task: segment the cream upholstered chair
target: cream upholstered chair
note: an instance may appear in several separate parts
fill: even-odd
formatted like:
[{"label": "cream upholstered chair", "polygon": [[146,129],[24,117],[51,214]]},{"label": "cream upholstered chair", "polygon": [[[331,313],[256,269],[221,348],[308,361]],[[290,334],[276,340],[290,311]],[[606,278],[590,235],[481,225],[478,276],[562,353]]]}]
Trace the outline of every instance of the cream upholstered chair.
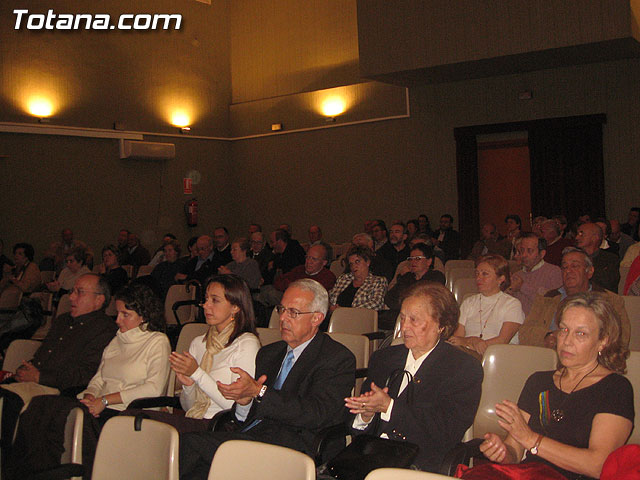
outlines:
[{"label": "cream upholstered chair", "polygon": [[314,460],[305,454],[288,448],[254,441],[236,440],[230,440],[222,444],[217,450],[212,462],[208,478],[212,480],[235,480],[315,480],[316,476]]},{"label": "cream upholstered chair", "polygon": [[121,265],[121,266],[125,271],[127,274],[129,279],[131,279],[133,278],[134,270],[134,266],[132,265]]},{"label": "cream upholstered chair", "polygon": [[[335,259],[337,260],[332,261],[330,265],[330,271],[337,277],[344,273],[345,269],[345,267],[339,259]],[[335,255],[335,251],[334,249],[334,253]]]},{"label": "cream upholstered chair", "polygon": [[[194,322],[197,316],[197,307],[195,304],[197,292],[197,288],[193,285],[188,284],[186,285],[172,285],[169,289],[166,296],[164,314],[167,325],[185,325],[183,324]],[[175,316],[173,309],[175,303],[181,301],[194,302],[194,304],[190,304],[177,308]],[[178,318],[176,321],[176,314]]]},{"label": "cream upholstered chair", "polygon": [[59,300],[55,315],[56,318],[65,313],[67,313],[71,311],[71,303],[69,294],[64,294]]},{"label": "cream upholstered chair", "polygon": [[459,306],[468,294],[478,293],[477,284],[476,286],[475,278],[458,278],[453,285],[452,292]]},{"label": "cream upholstered chair", "polygon": [[[640,392],[640,352],[636,351],[632,351],[627,361],[627,372],[626,376],[632,384],[634,392],[634,408],[635,412],[640,412],[640,396],[638,392]],[[640,429],[636,427],[633,430],[630,437],[627,442],[629,444],[640,444]]]},{"label": "cream upholstered chair", "polygon": [[151,265],[141,265],[138,269],[136,276],[136,277],[140,277],[150,275],[153,270],[155,267]]},{"label": "cream upholstered chair", "polygon": [[454,285],[457,280],[462,279],[475,278],[475,267],[457,267],[449,270],[446,274],[446,281],[445,286],[451,290],[452,290]]},{"label": "cream upholstered chair", "polygon": [[43,310],[43,316],[44,322],[36,331],[31,338],[35,340],[43,340],[46,336],[51,327],[53,316],[53,294],[50,292],[34,292],[29,297],[35,300],[38,300]]},{"label": "cream upholstered chair", "polygon": [[[362,335],[345,333],[332,332],[327,334],[334,340],[347,347],[354,355],[356,359],[356,369],[367,369],[370,355],[370,341],[366,336]],[[356,378],[356,383],[354,389],[355,394],[359,394],[363,382],[363,378]]]},{"label": "cream upholstered chair", "polygon": [[27,361],[31,359],[41,344],[41,342],[34,340],[18,339],[11,342],[6,352],[3,364],[2,369],[6,371],[15,372],[17,368],[21,365],[22,361]]},{"label": "cream upholstered chair", "polygon": [[623,296],[624,306],[630,321],[631,328],[629,349],[633,351],[640,351],[640,296]]},{"label": "cream upholstered chair", "polygon": [[[65,426],[64,437],[64,451],[61,457],[61,464],[67,464],[71,463],[76,464],[82,464],[82,438],[84,419],[84,414],[81,408],[74,408],[69,412]],[[81,480],[82,477],[71,477],[71,480]]]},{"label": "cream upholstered chair", "polygon": [[279,326],[280,318],[275,308],[272,311],[269,322],[268,327],[272,329],[277,328],[279,329]]},{"label": "cream upholstered chair", "polygon": [[0,310],[11,311],[15,311],[20,304],[23,294],[23,292],[16,287],[12,285],[10,285],[1,292],[0,297]]},{"label": "cream upholstered chair", "polygon": [[445,275],[451,270],[457,268],[475,268],[475,260],[470,260],[463,259],[461,260],[448,260],[444,265],[444,271]]},{"label": "cream upholstered chair", "polygon": [[365,478],[365,480],[433,480],[448,479],[455,478],[435,473],[396,468],[381,468],[371,471]]},{"label": "cream upholstered chair", "polygon": [[92,480],[111,480],[117,478],[143,480],[178,480],[179,476],[178,470],[179,436],[175,428],[167,424],[153,420],[122,416],[117,416],[108,420],[102,430],[99,439],[92,474]]},{"label": "cream upholstered chair", "polygon": [[281,340],[281,333],[279,328],[266,328],[258,327],[257,330],[261,345],[263,346],[271,344]]},{"label": "cream upholstered chair", "polygon": [[365,308],[343,307],[339,307],[332,313],[328,328],[328,332],[334,332],[358,334],[369,333],[377,331],[378,327],[378,315],[377,311]]},{"label": "cream upholstered chair", "polygon": [[619,269],[620,277],[617,294],[618,293],[619,295],[623,295],[624,286],[630,269],[630,267],[625,267],[621,266]]},{"label": "cream upholstered chair", "polygon": [[479,438],[488,432],[504,434],[504,430],[499,426],[495,412],[495,405],[506,399],[517,402],[523,387],[529,376],[538,371],[556,370],[557,356],[555,350],[542,347],[527,346],[521,345],[490,345],[484,354],[482,362],[484,373],[481,399],[472,428],[472,438]]}]

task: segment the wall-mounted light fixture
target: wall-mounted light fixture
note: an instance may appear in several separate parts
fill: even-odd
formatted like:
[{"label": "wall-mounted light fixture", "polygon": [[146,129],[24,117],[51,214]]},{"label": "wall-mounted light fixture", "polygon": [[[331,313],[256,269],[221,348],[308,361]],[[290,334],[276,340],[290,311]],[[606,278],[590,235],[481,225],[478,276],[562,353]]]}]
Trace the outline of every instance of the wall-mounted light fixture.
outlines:
[{"label": "wall-mounted light fixture", "polygon": [[327,116],[326,121],[331,122],[335,122],[335,117],[343,113],[346,109],[346,102],[342,97],[333,95],[328,97],[323,100],[321,108],[323,115]]},{"label": "wall-mounted light fixture", "polygon": [[27,103],[27,108],[30,114],[38,118],[39,122],[44,123],[49,121],[48,117],[50,117],[53,113],[53,106],[52,102],[48,99],[44,97],[40,96],[34,96],[29,99]]}]

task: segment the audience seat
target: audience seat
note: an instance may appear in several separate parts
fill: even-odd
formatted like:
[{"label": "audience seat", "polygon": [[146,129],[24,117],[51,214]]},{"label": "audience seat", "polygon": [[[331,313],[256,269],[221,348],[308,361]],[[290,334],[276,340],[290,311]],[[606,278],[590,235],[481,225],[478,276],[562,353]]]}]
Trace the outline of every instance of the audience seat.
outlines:
[{"label": "audience seat", "polygon": [[65,313],[67,313],[71,311],[71,303],[69,294],[64,294],[59,300],[57,308],[56,307],[55,318],[56,318]]},{"label": "audience seat", "polygon": [[629,349],[635,351],[640,351],[640,296],[623,296],[624,304],[625,309],[629,318],[631,328],[630,337]]},{"label": "audience seat", "polygon": [[53,294],[50,292],[35,292],[30,295],[30,299],[38,300],[43,310],[43,323],[31,337],[34,340],[43,340],[46,336],[51,326],[53,315]]},{"label": "audience seat", "polygon": [[132,265],[121,265],[121,266],[125,271],[127,274],[129,279],[132,279],[134,274],[134,266]]},{"label": "audience seat", "polygon": [[328,328],[328,332],[334,332],[358,334],[362,334],[376,332],[378,328],[378,315],[377,311],[365,308],[339,307],[332,313]]},{"label": "audience seat", "polygon": [[475,278],[459,278],[453,285],[452,292],[459,306],[468,294],[478,293],[477,284],[476,286]]},{"label": "audience seat", "polygon": [[370,341],[366,336],[362,335],[346,333],[331,332],[327,334],[334,340],[345,346],[354,354],[356,361],[356,368],[358,371],[354,391],[356,395],[360,392],[364,377],[366,377],[366,372],[370,355]]},{"label": "audience seat", "polygon": [[448,273],[451,269],[461,268],[470,268],[475,269],[475,260],[448,260],[444,265],[444,272],[446,277]]},{"label": "audience seat", "polygon": [[230,440],[222,444],[216,451],[208,477],[211,480],[231,479],[254,480],[315,480],[316,474],[314,461],[309,456],[295,450],[279,446],[259,442],[240,440]]},{"label": "audience seat", "polygon": [[437,480],[455,478],[447,476],[429,472],[410,470],[411,469],[389,468],[382,468],[371,471],[365,478],[365,480]]},{"label": "audience seat", "polygon": [[9,285],[8,287],[4,289],[0,295],[0,313],[14,313],[18,308],[20,304],[23,294],[23,292],[13,285]]},{"label": "audience seat", "polygon": [[138,269],[136,277],[140,277],[150,275],[153,270],[155,267],[151,265],[141,265]]},{"label": "audience seat", "polygon": [[53,281],[55,277],[55,271],[47,270],[43,270],[45,271],[41,271],[41,283],[44,285]]},{"label": "audience seat", "polygon": [[264,346],[274,343],[281,340],[281,333],[279,328],[266,328],[258,327],[257,330],[261,345]]},{"label": "audience seat", "polygon": [[475,279],[475,267],[462,267],[458,268],[452,268],[445,274],[446,278],[446,287],[452,290],[454,285],[457,280],[464,278],[470,278]]},{"label": "audience seat", "polygon": [[335,260],[330,263],[330,270],[336,277],[336,278],[343,274],[345,270],[345,268],[341,261],[338,259]]},{"label": "audience seat", "polygon": [[620,295],[624,295],[624,287],[630,268],[631,267],[622,267],[622,265],[619,269],[620,274],[620,278],[618,286],[618,292],[616,292]]},{"label": "audience seat", "polygon": [[186,284],[184,285],[172,285],[169,289],[165,301],[165,320],[168,326],[182,325],[194,322],[197,317],[197,288],[192,284]]},{"label": "audience seat", "polygon": [[273,329],[279,329],[279,326],[280,318],[275,308],[274,308],[271,313],[270,319],[269,321],[268,328]]},{"label": "audience seat", "polygon": [[3,370],[11,372],[15,372],[18,367],[22,364],[22,361],[28,361],[32,359],[34,354],[40,346],[42,342],[34,340],[19,339],[12,341],[6,352],[2,367]]}]

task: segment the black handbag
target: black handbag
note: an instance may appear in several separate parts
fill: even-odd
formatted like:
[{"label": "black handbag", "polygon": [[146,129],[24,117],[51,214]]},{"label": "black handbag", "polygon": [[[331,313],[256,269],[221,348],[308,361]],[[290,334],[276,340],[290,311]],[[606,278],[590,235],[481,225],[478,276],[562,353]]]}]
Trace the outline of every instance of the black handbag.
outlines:
[{"label": "black handbag", "polygon": [[420,450],[418,446],[410,442],[385,439],[371,435],[363,434],[354,437],[352,442],[341,452],[327,464],[327,469],[334,478],[341,480],[362,480],[372,471],[379,468],[409,468]]},{"label": "black handbag", "polygon": [[[409,468],[419,452],[418,445],[405,441],[386,439],[367,434],[354,436],[351,443],[326,465],[328,472],[335,478],[339,480],[364,480],[368,473],[379,468]],[[410,372],[400,369],[393,372],[385,383],[385,387],[407,375],[409,380],[408,385],[409,404],[412,402],[413,391],[412,387],[413,377]]]}]

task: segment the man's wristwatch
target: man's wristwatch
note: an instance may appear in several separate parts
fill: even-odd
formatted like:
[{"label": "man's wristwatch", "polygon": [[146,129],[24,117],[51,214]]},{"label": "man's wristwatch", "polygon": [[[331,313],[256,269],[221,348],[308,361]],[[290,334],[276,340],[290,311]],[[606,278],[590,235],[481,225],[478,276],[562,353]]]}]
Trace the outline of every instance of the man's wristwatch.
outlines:
[{"label": "man's wristwatch", "polygon": [[255,400],[255,401],[259,403],[262,399],[264,396],[267,389],[267,387],[266,385],[262,385],[258,394],[256,395]]},{"label": "man's wristwatch", "polygon": [[538,448],[543,438],[544,438],[542,434],[539,434],[533,447],[529,450],[531,454],[536,455],[538,454]]},{"label": "man's wristwatch", "polygon": [[109,403],[107,399],[106,396],[104,396],[101,398],[101,402],[104,407],[106,407],[110,404]]}]

